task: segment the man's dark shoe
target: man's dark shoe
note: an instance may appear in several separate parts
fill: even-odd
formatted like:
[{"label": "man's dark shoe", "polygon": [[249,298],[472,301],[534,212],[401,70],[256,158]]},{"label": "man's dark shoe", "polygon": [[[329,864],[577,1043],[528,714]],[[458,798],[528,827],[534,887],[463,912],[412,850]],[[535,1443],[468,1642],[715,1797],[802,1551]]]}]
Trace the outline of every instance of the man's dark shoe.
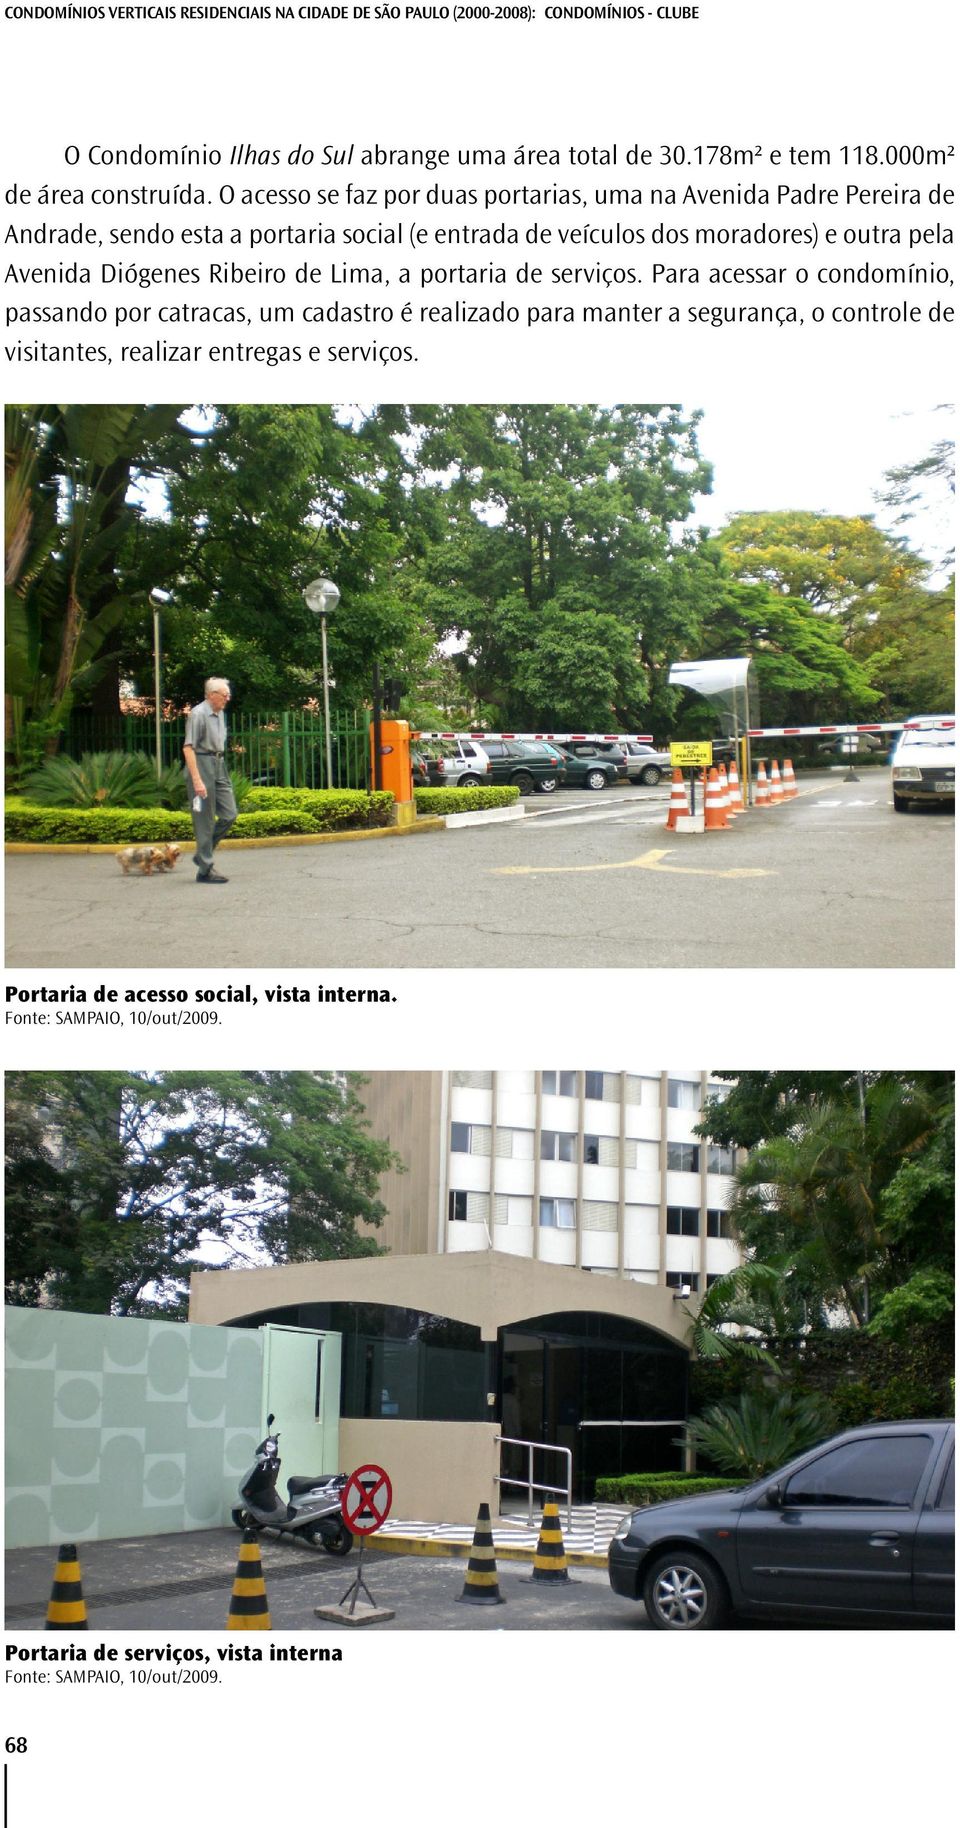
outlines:
[{"label": "man's dark shoe", "polygon": [[215,870],[212,869],[203,874],[198,874],[197,879],[197,883],[225,884],[230,880]]}]

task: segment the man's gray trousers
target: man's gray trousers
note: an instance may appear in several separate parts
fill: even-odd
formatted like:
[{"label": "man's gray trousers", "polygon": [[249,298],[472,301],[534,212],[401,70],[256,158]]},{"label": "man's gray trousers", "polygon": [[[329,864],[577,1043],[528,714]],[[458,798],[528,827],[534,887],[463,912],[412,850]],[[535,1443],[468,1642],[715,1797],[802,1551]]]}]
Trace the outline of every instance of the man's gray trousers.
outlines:
[{"label": "man's gray trousers", "polygon": [[[195,752],[197,766],[207,791],[199,810],[192,810],[195,839],[195,860],[199,874],[205,874],[212,868],[214,849],[232,828],[237,816],[237,808],[224,758],[211,753]],[[192,784],[188,782],[191,810],[194,798]]]}]

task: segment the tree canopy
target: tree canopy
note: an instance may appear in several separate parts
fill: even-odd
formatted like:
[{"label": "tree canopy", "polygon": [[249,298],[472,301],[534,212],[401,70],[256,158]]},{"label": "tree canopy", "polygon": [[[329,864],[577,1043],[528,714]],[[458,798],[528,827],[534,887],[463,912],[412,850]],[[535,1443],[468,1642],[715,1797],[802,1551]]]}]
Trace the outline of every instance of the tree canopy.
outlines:
[{"label": "tree canopy", "polygon": [[307,1072],[132,1073],[112,1072],[9,1073],[6,1077],[6,1300],[13,1305],[49,1305],[78,1311],[183,1318],[190,1274],[196,1268],[379,1254],[377,1241],[359,1227],[378,1227],[385,1211],[378,1197],[379,1177],[396,1159],[391,1148],[369,1134],[356,1077]]}]

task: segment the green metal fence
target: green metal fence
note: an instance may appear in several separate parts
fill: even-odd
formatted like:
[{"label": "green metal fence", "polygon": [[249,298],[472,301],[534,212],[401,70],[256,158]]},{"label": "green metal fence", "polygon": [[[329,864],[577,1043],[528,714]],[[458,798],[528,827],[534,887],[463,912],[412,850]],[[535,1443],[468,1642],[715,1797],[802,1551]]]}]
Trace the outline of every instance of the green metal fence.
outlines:
[{"label": "green metal fence", "polygon": [[[227,712],[229,767],[260,786],[369,788],[370,771],[369,712],[344,712],[331,716],[331,780],[326,780],[326,748],[322,713],[304,710],[250,714]],[[62,752],[78,759],[82,753],[119,750],[155,756],[156,734],[152,716],[131,714],[111,717],[79,712],[72,717],[62,740]],[[161,742],[164,765],[182,759],[185,717],[165,719],[161,726]]]}]

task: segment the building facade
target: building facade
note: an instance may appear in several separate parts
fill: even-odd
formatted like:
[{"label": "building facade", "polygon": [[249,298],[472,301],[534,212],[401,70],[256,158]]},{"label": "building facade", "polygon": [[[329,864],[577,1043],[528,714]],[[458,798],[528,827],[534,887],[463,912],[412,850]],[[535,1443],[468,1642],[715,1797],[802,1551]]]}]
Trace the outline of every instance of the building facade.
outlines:
[{"label": "building facade", "polygon": [[699,1071],[508,1070],[498,1071],[374,1072],[363,1094],[371,1125],[398,1151],[406,1171],[385,1176],[381,1190],[389,1214],[376,1237],[393,1252],[433,1255],[489,1249],[698,1295],[740,1261],[728,1218],[736,1154],[695,1136],[707,1098],[723,1097],[726,1087]]}]

